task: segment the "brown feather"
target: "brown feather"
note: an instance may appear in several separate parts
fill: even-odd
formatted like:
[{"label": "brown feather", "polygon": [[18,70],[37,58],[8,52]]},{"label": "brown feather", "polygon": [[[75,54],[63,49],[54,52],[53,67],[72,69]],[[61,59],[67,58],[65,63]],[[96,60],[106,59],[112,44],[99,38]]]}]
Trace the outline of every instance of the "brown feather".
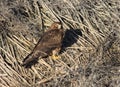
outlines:
[{"label": "brown feather", "polygon": [[47,31],[46,31],[38,42],[36,46],[34,48],[32,52],[23,60],[23,64],[25,67],[29,67],[33,62],[34,60],[36,62],[37,61],[40,56],[41,58],[49,56],[49,55],[53,53],[51,52],[57,48],[61,48],[62,44],[63,37],[64,33],[63,34],[63,29],[57,29],[57,27],[58,23],[54,23],[50,26],[52,27]]}]

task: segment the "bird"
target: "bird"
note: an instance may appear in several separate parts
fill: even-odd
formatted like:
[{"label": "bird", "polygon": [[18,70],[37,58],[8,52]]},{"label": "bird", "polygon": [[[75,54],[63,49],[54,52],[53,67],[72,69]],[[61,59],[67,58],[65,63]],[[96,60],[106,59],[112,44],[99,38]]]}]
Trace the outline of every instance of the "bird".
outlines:
[{"label": "bird", "polygon": [[40,56],[40,58],[45,58],[49,56],[51,56],[53,60],[54,58],[55,60],[60,58],[59,53],[61,49],[62,45],[62,43],[64,36],[64,31],[62,27],[62,24],[59,22],[54,22],[49,28],[49,29],[45,31],[41,37],[38,42],[29,55],[28,54],[24,60],[23,59],[23,64],[21,64],[25,67],[31,67],[31,65],[37,62]]}]

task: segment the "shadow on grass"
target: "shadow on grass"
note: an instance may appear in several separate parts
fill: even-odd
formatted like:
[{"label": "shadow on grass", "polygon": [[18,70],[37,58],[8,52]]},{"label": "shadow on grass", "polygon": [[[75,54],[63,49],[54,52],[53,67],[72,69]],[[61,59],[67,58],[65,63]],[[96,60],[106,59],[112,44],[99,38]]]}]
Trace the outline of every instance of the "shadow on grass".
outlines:
[{"label": "shadow on grass", "polygon": [[62,44],[62,48],[60,52],[61,54],[64,50],[65,52],[65,48],[69,47],[75,43],[76,43],[80,35],[81,37],[82,35],[82,31],[81,33],[80,29],[68,29],[70,30],[66,30],[64,38]]}]

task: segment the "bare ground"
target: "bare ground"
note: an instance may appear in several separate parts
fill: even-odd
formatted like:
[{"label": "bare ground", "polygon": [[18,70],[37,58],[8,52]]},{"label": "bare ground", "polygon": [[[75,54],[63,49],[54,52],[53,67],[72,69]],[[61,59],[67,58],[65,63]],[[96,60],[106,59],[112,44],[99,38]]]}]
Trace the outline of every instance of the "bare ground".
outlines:
[{"label": "bare ground", "polygon": [[[120,0],[0,0],[0,87],[120,87]],[[23,60],[32,50],[44,31],[54,22],[61,21],[66,32],[63,44],[63,49],[60,55],[62,59],[56,60],[52,60],[51,58],[41,59],[38,62],[38,63],[27,69],[21,66]]]}]

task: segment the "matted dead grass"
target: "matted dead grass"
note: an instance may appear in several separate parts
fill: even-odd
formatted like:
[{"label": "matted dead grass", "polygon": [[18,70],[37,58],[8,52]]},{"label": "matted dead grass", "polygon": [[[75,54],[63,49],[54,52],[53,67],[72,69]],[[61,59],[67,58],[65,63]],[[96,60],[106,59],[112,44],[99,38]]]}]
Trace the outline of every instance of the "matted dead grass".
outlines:
[{"label": "matted dead grass", "polygon": [[[0,87],[120,87],[120,0],[1,0],[0,3]],[[41,59],[38,62],[38,63],[27,69],[21,66],[23,60],[32,50],[44,31],[54,22],[61,21],[66,32],[66,37],[63,44],[64,44],[62,53],[60,55],[62,59],[56,60],[52,60],[51,58]]]}]

